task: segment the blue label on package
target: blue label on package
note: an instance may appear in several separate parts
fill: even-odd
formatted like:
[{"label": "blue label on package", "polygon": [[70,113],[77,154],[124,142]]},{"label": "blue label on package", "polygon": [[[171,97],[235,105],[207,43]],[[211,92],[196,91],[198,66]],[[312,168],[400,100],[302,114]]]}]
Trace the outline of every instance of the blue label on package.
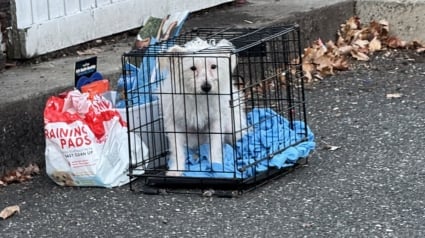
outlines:
[{"label": "blue label on package", "polygon": [[75,87],[77,87],[78,81],[82,76],[84,76],[90,78],[97,70],[97,56],[83,60],[75,62]]}]

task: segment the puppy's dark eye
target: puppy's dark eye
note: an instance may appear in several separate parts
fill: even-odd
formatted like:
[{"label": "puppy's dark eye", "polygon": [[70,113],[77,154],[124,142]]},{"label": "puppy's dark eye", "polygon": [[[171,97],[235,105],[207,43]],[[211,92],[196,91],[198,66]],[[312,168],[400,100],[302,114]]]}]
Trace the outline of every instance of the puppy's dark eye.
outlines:
[{"label": "puppy's dark eye", "polygon": [[211,69],[216,69],[217,67],[217,65],[213,64],[211,65]]},{"label": "puppy's dark eye", "polygon": [[196,66],[192,66],[190,69],[193,71],[196,71],[197,67],[196,69]]}]

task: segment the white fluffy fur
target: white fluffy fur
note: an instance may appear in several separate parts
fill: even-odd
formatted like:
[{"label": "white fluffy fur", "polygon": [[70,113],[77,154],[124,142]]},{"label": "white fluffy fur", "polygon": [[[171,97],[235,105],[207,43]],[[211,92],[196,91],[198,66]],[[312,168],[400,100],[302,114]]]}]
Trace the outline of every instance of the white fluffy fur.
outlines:
[{"label": "white fluffy fur", "polygon": [[[230,76],[236,65],[236,57],[228,51],[221,51],[226,48],[230,49],[232,45],[229,41],[223,40],[213,46],[202,40],[196,39],[188,43],[184,47],[176,46],[171,47],[167,52],[172,52],[176,56],[165,57],[160,61],[161,69],[167,66],[168,75],[160,88],[163,111],[164,126],[169,142],[169,170],[166,175],[173,176],[180,176],[185,167],[185,154],[186,146],[190,148],[197,148],[200,144],[209,143],[211,150],[210,157],[213,163],[223,163],[222,143],[231,143],[232,139],[231,135],[224,136],[225,133],[230,133],[246,128],[246,118],[243,107],[239,101],[240,93],[233,85]],[[211,87],[210,91],[206,92],[201,87],[208,83]],[[242,132],[236,133],[236,139],[241,138]],[[233,114],[231,108],[231,94],[233,98]],[[196,52],[207,48],[208,53]],[[211,54],[210,50],[216,50],[217,53]],[[233,121],[235,126],[233,129]]]}]

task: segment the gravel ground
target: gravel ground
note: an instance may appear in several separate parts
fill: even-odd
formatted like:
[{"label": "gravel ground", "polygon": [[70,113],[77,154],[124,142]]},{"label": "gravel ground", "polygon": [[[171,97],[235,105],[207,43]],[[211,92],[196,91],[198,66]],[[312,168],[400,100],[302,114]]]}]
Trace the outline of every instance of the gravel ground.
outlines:
[{"label": "gravel ground", "polygon": [[[0,220],[1,237],[251,237],[424,237],[425,233],[425,148],[421,142],[425,139],[425,96],[423,92],[425,79],[425,57],[408,51],[392,51],[378,54],[371,62],[354,64],[353,69],[309,85],[307,90],[309,123],[316,137],[317,149],[311,156],[309,164],[271,183],[236,198],[203,197],[196,194],[147,195],[130,191],[128,186],[113,189],[91,188],[65,188],[57,186],[44,175],[22,184],[14,184],[0,189],[0,209],[9,205],[19,205],[22,211],[6,220]],[[388,98],[389,94],[399,93],[401,98]]]}]

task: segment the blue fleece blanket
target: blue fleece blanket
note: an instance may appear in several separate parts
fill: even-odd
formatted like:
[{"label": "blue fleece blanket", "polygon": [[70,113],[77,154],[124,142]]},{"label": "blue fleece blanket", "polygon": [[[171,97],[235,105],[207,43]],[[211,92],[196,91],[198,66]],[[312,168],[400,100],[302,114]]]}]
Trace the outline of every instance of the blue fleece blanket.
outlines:
[{"label": "blue fleece blanket", "polygon": [[[295,121],[291,124],[289,121],[272,110],[267,108],[256,108],[247,114],[248,125],[254,127],[251,131],[247,133],[238,141],[234,147],[227,144],[223,146],[224,164],[210,164],[210,148],[209,144],[202,144],[197,151],[188,150],[185,176],[196,177],[237,178],[248,178],[258,173],[263,172],[272,167],[279,168],[293,166],[298,159],[307,157],[310,153],[315,148],[314,135],[306,124],[300,121]],[[269,154],[275,154],[270,159]],[[305,138],[305,131],[307,131],[307,137]]]}]

